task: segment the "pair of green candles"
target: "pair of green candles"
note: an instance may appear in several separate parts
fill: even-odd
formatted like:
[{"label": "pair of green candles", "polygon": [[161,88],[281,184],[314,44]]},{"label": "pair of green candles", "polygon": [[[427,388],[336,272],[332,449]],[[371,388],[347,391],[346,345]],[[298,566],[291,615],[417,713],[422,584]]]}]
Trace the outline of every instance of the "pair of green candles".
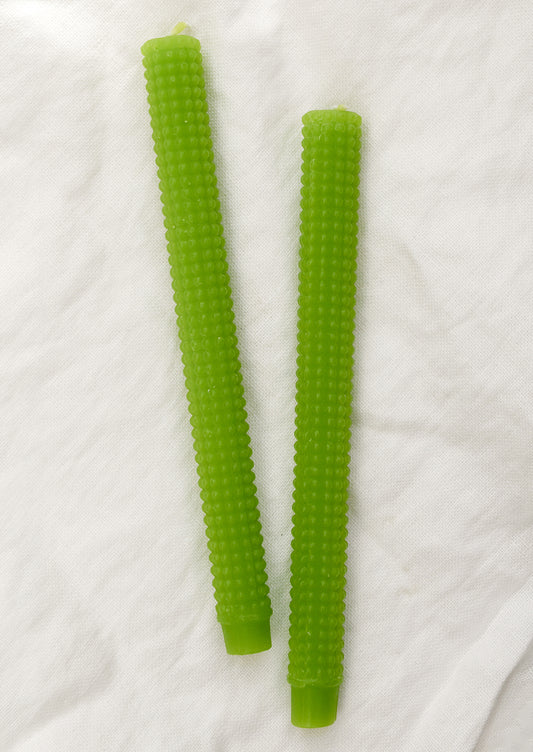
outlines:
[{"label": "pair of green candles", "polygon": [[[228,654],[245,654],[263,651],[271,647],[270,622],[271,610],[246,414],[213,155],[199,40],[181,33],[181,23],[170,36],[147,41],[142,49],[181,346],[202,501],[211,560],[217,612]],[[360,117],[340,109],[308,112],[303,118],[303,133],[294,488],[289,659],[292,721],[297,727],[329,726],[336,718],[338,692],[342,679],[348,477],[351,408],[360,135]]]}]

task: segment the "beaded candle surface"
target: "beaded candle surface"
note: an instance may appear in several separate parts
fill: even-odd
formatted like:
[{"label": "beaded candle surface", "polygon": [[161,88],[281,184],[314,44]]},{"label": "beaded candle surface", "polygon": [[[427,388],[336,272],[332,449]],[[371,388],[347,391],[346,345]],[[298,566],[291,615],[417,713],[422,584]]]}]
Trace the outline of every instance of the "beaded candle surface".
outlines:
[{"label": "beaded candle surface", "polygon": [[149,40],[142,48],[151,120],[163,209],[189,407],[214,585],[218,620],[222,626],[227,652],[238,654],[258,652],[270,648],[270,604],[246,413],[220,211],[199,40],[179,33],[185,25],[179,25],[171,36]]},{"label": "beaded candle surface", "polygon": [[353,360],[359,156],[360,152],[360,117],[354,113],[338,109],[308,112],[303,118],[303,135],[296,405],[295,455],[289,658],[289,681],[291,688],[292,721],[296,726],[315,727],[332,724],[336,718],[338,691],[342,678],[347,509]]}]

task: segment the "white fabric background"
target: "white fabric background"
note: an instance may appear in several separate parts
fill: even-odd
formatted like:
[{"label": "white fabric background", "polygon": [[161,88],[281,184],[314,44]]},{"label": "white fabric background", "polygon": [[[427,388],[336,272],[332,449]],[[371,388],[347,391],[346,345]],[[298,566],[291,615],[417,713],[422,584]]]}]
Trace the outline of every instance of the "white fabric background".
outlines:
[{"label": "white fabric background", "polygon": [[[2,232],[0,315],[2,383],[0,565],[0,749],[15,752],[318,752],[530,752],[533,748],[533,449],[532,48],[531,0],[329,0],[247,0],[119,1],[5,0],[0,4]],[[167,34],[178,20],[187,20],[202,42],[274,609],[272,651],[247,658],[226,657],[215,615],[188,422],[139,48],[147,38]],[[345,670],[338,722],[329,729],[308,731],[291,728],[286,678],[301,116],[307,110],[341,103],[361,113],[364,123],[361,220]]]}]

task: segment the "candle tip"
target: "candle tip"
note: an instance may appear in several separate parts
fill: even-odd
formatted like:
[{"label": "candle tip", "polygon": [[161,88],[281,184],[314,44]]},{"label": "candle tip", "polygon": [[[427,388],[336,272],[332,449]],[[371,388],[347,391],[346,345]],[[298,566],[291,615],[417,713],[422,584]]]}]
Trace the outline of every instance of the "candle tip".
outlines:
[{"label": "candle tip", "polygon": [[337,106],[337,110],[342,111],[346,111],[347,109],[348,108],[344,105],[340,104]]},{"label": "candle tip", "polygon": [[171,34],[174,35],[178,35],[188,27],[188,24],[185,22],[180,22],[172,29]]}]

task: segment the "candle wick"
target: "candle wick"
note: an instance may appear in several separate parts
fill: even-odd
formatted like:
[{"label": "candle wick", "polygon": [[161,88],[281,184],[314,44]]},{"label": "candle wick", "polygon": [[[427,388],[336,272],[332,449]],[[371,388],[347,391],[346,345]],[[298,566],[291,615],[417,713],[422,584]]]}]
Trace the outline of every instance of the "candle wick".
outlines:
[{"label": "candle wick", "polygon": [[180,22],[172,29],[171,34],[174,35],[179,35],[184,29],[188,28],[189,25],[185,22]]},{"label": "candle wick", "polygon": [[345,105],[340,104],[337,106],[337,110],[342,111],[346,111],[347,109]]}]

